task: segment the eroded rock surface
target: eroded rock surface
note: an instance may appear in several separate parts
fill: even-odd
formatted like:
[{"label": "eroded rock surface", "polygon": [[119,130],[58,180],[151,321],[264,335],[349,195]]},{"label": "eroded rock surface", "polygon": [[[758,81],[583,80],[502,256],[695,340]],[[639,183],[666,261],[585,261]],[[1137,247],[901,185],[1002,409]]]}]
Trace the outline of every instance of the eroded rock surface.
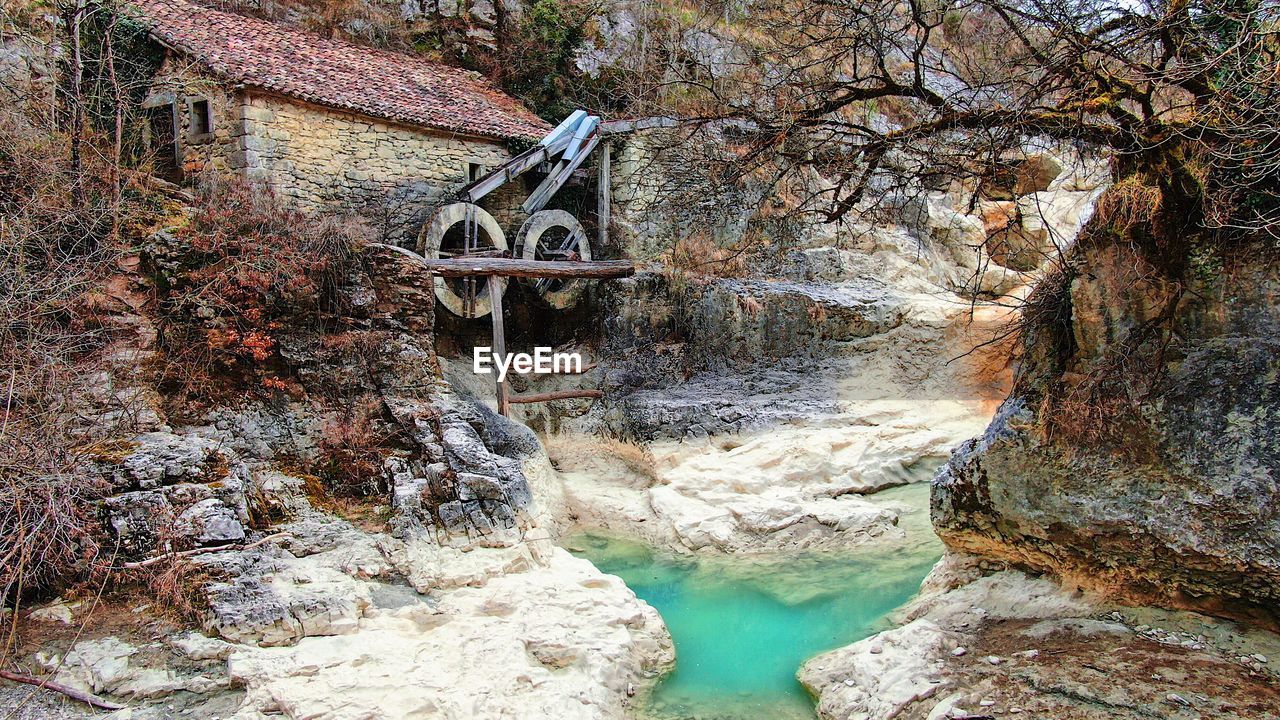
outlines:
[{"label": "eroded rock surface", "polygon": [[[1106,248],[1081,252],[1076,279],[1062,283],[1060,303],[1073,324],[1036,326],[1029,336],[1026,361],[1014,391],[983,436],[961,446],[936,481],[933,510],[938,532],[950,546],[1061,575],[1068,581],[1132,601],[1202,609],[1212,613],[1250,616],[1274,624],[1280,601],[1280,515],[1275,510],[1280,488],[1277,401],[1280,396],[1280,320],[1274,300],[1277,286],[1274,270],[1247,262],[1183,294],[1166,281],[1124,279],[1142,260],[1129,251]],[[1157,327],[1167,315],[1175,335],[1140,329]],[[1116,367],[1117,354],[1129,358]]]},{"label": "eroded rock surface", "polygon": [[554,717],[621,720],[632,697],[672,664],[675,654],[662,619],[616,578],[552,545],[548,533],[532,531],[525,541],[503,547],[457,548],[437,543],[429,534],[405,540],[361,530],[326,513],[311,510],[277,529],[290,534],[250,550],[201,555],[201,564],[227,579],[210,585],[206,629],[212,636],[188,631],[160,641],[108,635],[79,637],[63,652],[45,651],[32,661],[64,685],[105,696],[135,701],[128,718],[142,720],[171,717],[178,706],[186,716],[254,719],[280,716],[297,719]]},{"label": "eroded rock surface", "polygon": [[968,717],[1048,717],[1070,719],[1139,718],[1270,718],[1280,699],[1280,684],[1265,655],[1280,646],[1277,636],[1197,614],[1114,608],[1095,596],[1061,588],[1056,582],[981,563],[977,558],[945,557],[924,584],[922,595],[898,613],[905,624],[808,661],[797,676],[818,697],[820,717],[842,719],[904,718],[914,720]]},{"label": "eroded rock surface", "polygon": [[[549,547],[540,561],[527,557],[521,569],[513,571],[509,561],[498,561],[504,571],[482,579],[469,573],[464,585],[400,607],[370,611],[352,634],[306,639],[290,648],[240,649],[229,658],[229,675],[246,689],[246,703],[235,717],[252,719],[279,712],[295,718],[522,717],[621,718],[628,693],[671,662],[674,656],[662,620],[615,577],[602,575],[586,561],[575,559],[562,550]],[[445,586],[453,585],[446,562],[439,580]],[[478,555],[505,553],[500,549],[476,549]]]},{"label": "eroded rock surface", "polygon": [[92,450],[93,465],[115,492],[105,499],[102,507],[106,522],[119,540],[120,551],[126,556],[145,555],[158,548],[156,543],[214,545],[243,540],[249,520],[246,487],[250,481],[250,472],[235,454],[225,450],[216,442],[195,435],[166,432],[148,432],[136,436],[130,441],[100,446]]}]

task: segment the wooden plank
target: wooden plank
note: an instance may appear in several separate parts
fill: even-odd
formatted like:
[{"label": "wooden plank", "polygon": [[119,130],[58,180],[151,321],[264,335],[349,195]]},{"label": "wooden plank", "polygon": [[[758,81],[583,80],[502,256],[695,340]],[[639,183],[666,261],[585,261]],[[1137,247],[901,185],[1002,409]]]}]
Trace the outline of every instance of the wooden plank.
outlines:
[{"label": "wooden plank", "polygon": [[586,143],[573,159],[566,164],[560,163],[535,191],[530,196],[521,207],[524,211],[531,214],[541,209],[586,159],[599,141],[601,136],[597,133],[591,136]]},{"label": "wooden plank", "polygon": [[546,261],[517,258],[452,258],[439,260],[423,259],[420,264],[438,276],[445,277],[493,276],[508,277],[572,279],[614,279],[632,276],[635,272],[635,264],[630,261]]},{"label": "wooden plank", "polygon": [[612,279],[632,276],[635,272],[635,264],[628,260],[604,261],[546,261],[496,257],[486,258],[468,258],[428,259],[410,250],[398,246],[371,242],[367,247],[390,251],[404,256],[441,277],[499,276],[504,277],[545,277],[567,279],[581,278],[590,279]]},{"label": "wooden plank", "polygon": [[570,143],[567,147],[563,156],[562,163],[567,163],[573,160],[582,148],[586,140],[595,130],[599,124],[600,118],[596,116],[589,116],[578,125],[574,132]]},{"label": "wooden plank", "polygon": [[456,193],[457,197],[466,201],[475,202],[509,181],[544,162],[549,162],[551,158],[565,150],[573,138],[572,134],[564,134],[551,141],[529,149],[491,171],[487,174],[465,186]]},{"label": "wooden plank", "polygon": [[547,143],[562,136],[571,136],[576,126],[588,115],[585,110],[579,109],[572,112],[563,120],[544,138],[543,143]]},{"label": "wooden plank", "polygon": [[[491,304],[492,326],[492,347],[491,351],[496,361],[503,362],[506,356],[505,349],[504,324],[502,301],[502,287],[501,280],[495,276],[489,276],[488,281],[488,288]],[[505,381],[495,370],[495,377],[499,378],[496,383],[496,392],[497,408],[500,415],[507,416],[509,411],[507,390]]]},{"label": "wooden plank", "polygon": [[566,148],[562,157],[551,170],[548,175],[523,204],[522,209],[531,214],[541,209],[585,160],[598,141],[599,135],[596,130],[600,123],[599,116],[585,116],[574,130],[569,144]]},{"label": "wooden plank", "polygon": [[652,117],[625,119],[602,122],[600,126],[600,131],[606,135],[624,134],[647,129],[676,127],[680,122],[675,118],[656,116]]},{"label": "wooden plank", "polygon": [[604,140],[599,159],[599,165],[597,181],[597,208],[598,246],[602,252],[607,244],[611,210],[611,143]]},{"label": "wooden plank", "polygon": [[585,398],[599,399],[604,397],[604,392],[599,390],[562,390],[551,392],[510,396],[508,400],[509,404],[525,404],[554,401],[555,400]]}]

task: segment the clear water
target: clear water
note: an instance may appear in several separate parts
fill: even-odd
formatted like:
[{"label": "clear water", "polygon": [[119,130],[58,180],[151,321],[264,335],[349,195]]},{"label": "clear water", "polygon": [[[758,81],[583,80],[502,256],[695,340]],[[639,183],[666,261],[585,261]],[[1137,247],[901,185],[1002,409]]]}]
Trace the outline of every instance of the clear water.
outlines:
[{"label": "clear water", "polygon": [[885,616],[912,596],[941,553],[941,545],[928,526],[927,484],[890,491],[877,496],[911,508],[899,524],[908,531],[908,540],[837,553],[796,553],[781,557],[686,558],[656,551],[641,543],[588,533],[565,539],[565,547],[596,564],[602,571],[620,576],[636,594],[660,611],[672,635],[677,651],[676,669],[661,681],[649,699],[647,713],[653,717],[707,720],[786,720],[815,717],[811,699],[794,676],[802,662],[817,654],[858,640],[886,627]]}]

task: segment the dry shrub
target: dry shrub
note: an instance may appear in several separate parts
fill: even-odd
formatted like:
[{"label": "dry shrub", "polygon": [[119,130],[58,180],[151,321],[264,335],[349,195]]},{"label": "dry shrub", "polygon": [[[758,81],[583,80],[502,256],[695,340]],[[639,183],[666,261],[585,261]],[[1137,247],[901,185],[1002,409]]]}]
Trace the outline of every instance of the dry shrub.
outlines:
[{"label": "dry shrub", "polygon": [[319,457],[312,470],[336,496],[373,496],[382,490],[383,460],[387,449],[397,436],[394,426],[384,421],[381,404],[376,399],[369,398],[352,404],[341,416],[332,419],[324,425],[319,445]]},{"label": "dry shrub", "polygon": [[666,254],[665,263],[679,272],[700,275],[727,278],[743,277],[750,271],[748,252],[751,248],[751,243],[744,243],[741,247],[731,248],[722,247],[705,234],[693,234],[677,240]]},{"label": "dry shrub", "polygon": [[643,446],[638,444],[615,439],[601,439],[600,442],[604,445],[608,452],[618,459],[630,470],[638,476],[644,478],[650,487],[659,481],[659,476],[656,471],[654,458],[651,452]]},{"label": "dry shrub", "polygon": [[100,368],[93,354],[111,338],[103,323],[86,313],[85,295],[110,274],[118,251],[113,242],[113,229],[124,222],[145,223],[146,199],[128,192],[119,197],[107,179],[115,176],[101,152],[83,152],[78,165],[65,134],[40,125],[10,108],[0,109],[0,605],[14,605],[20,597],[72,579],[94,562],[99,552],[94,540],[95,518],[85,508],[104,488],[80,469],[80,448],[115,432],[113,425],[83,416],[83,402]]},{"label": "dry shrub", "polygon": [[1107,450],[1122,454],[1137,462],[1154,462],[1159,459],[1154,455],[1156,444],[1151,438],[1151,432],[1140,410],[1141,403],[1148,398],[1159,378],[1160,350],[1146,342],[1152,339],[1147,332],[1138,334],[1092,365],[1085,374],[1066,374],[1061,392],[1044,395],[1039,409],[1044,437],[1073,450]]},{"label": "dry shrub", "polygon": [[[1054,364],[1044,376],[1058,379],[1042,396],[1040,412],[1043,436],[1068,446],[1093,448],[1104,447],[1142,461],[1152,445],[1143,441],[1151,434],[1140,409],[1163,376],[1166,351],[1171,338],[1167,324],[1183,293],[1181,284],[1169,281],[1136,250],[1111,245],[1091,251],[1095,276],[1080,276],[1083,285],[1073,283],[1075,275],[1058,273],[1051,283],[1042,283],[1044,296],[1032,295],[1022,320],[1040,340],[1039,353],[1047,355]],[[1091,302],[1102,308],[1127,307],[1135,316],[1136,324],[1122,335],[1103,341],[1091,338],[1086,328],[1107,323],[1104,317],[1091,317]],[[1037,362],[1035,355],[1024,356],[1024,362]]]},{"label": "dry shrub", "polygon": [[162,372],[162,386],[177,391],[192,411],[200,409],[205,403],[240,391],[268,395],[292,387],[278,349],[283,335],[302,330],[324,330],[340,321],[342,314],[340,287],[360,248],[370,235],[369,228],[355,219],[311,216],[283,205],[266,189],[210,174],[198,183],[195,213],[186,224],[176,229],[171,247],[157,248],[155,264],[177,268],[163,279],[166,285],[161,307],[161,345],[167,361]]},{"label": "dry shrub", "polygon": [[559,469],[567,471],[598,471],[601,464],[620,463],[635,480],[635,485],[640,488],[652,487],[659,482],[655,459],[650,451],[642,445],[624,440],[606,437],[591,437],[570,435],[548,437],[546,447],[553,464]]},{"label": "dry shrub", "polygon": [[1115,183],[1102,194],[1096,202],[1094,215],[1091,222],[1094,227],[1111,229],[1122,236],[1137,227],[1148,225],[1158,214],[1160,210],[1162,197],[1159,189],[1142,183],[1138,178],[1132,176]]},{"label": "dry shrub", "polygon": [[146,587],[149,601],[154,609],[178,622],[187,623],[196,623],[203,619],[209,597],[203,588],[218,578],[209,568],[177,555],[169,555],[164,560],[148,566],[125,571],[113,580],[125,588]]},{"label": "dry shrub", "polygon": [[[95,539],[96,517],[88,508],[90,501],[99,497],[103,489],[96,481],[74,470],[74,461],[46,446],[57,442],[56,438],[33,442],[34,435],[25,428],[10,425],[0,446],[4,456],[0,463],[0,549],[0,581],[3,585],[0,604],[16,604],[22,596],[57,585],[83,570],[98,559],[99,549]],[[20,455],[9,454],[16,449]]]}]

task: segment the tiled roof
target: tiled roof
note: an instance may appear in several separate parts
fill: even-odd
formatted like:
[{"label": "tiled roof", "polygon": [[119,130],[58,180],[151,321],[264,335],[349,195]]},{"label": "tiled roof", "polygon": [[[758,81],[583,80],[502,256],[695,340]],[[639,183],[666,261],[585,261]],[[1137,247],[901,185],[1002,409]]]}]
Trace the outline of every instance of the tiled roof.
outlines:
[{"label": "tiled roof", "polygon": [[218,76],[255,88],[361,114],[463,134],[502,139],[541,139],[551,127],[515,100],[474,73],[408,55],[372,49],[295,30],[271,22],[207,8],[184,0],[130,0],[161,42],[200,61]]}]

